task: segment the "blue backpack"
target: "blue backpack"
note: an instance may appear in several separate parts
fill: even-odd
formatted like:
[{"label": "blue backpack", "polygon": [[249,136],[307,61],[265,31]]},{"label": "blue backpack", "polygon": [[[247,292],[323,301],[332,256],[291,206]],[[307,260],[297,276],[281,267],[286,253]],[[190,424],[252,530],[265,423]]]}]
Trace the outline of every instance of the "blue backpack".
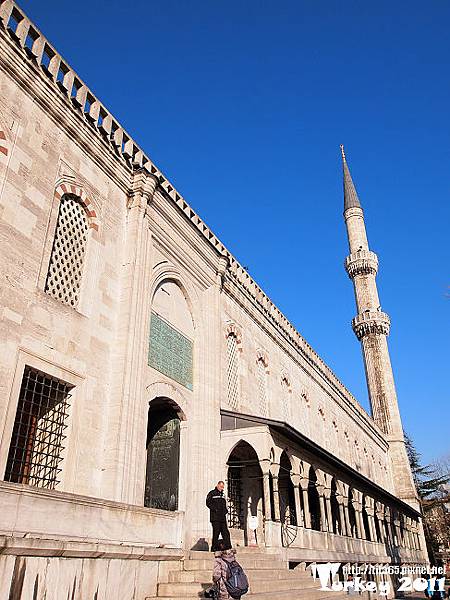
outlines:
[{"label": "blue backpack", "polygon": [[235,600],[239,600],[242,596],[248,592],[249,588],[249,584],[248,579],[240,564],[235,560],[229,564],[226,560],[227,566],[227,577],[224,581],[228,594]]}]

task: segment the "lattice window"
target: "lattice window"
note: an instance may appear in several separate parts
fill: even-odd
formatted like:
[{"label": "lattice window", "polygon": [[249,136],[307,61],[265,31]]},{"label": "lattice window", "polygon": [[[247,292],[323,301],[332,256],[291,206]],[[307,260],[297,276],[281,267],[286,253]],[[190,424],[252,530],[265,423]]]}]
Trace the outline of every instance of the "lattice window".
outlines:
[{"label": "lattice window", "polygon": [[283,414],[282,415],[284,422],[289,423],[290,419],[290,401],[291,387],[288,379],[285,375],[281,380],[282,394],[282,410]]},{"label": "lattice window", "polygon": [[45,288],[46,292],[53,297],[70,306],[76,307],[78,303],[87,244],[89,226],[86,212],[77,197],[73,195],[66,194],[61,198],[53,245]]},{"label": "lattice window", "polygon": [[267,416],[267,375],[266,366],[263,359],[259,358],[257,362],[257,375],[258,383],[259,403],[259,407],[261,416]]},{"label": "lattice window", "polygon": [[193,390],[193,342],[174,328],[157,314],[151,313],[150,335],[150,339],[148,361],[148,365],[178,382],[187,388]]},{"label": "lattice window", "polygon": [[228,402],[231,407],[237,408],[239,403],[239,350],[236,336],[233,334],[229,334],[227,338],[227,388]]},{"label": "lattice window", "polygon": [[64,433],[67,427],[70,391],[74,387],[67,383],[26,366],[24,372],[8,457],[4,480],[17,483],[23,483],[52,490],[59,483],[60,465],[66,437]]}]

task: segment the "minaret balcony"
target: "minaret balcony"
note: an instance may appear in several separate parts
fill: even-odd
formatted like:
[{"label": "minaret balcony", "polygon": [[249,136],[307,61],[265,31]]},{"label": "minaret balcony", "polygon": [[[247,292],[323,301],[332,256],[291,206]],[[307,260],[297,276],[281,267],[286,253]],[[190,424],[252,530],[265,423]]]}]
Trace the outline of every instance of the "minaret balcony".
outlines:
[{"label": "minaret balcony", "polygon": [[390,327],[390,319],[388,315],[382,311],[376,310],[372,311],[368,310],[366,311],[355,316],[355,317],[352,321],[352,328],[359,341],[365,336],[370,334],[389,335]]},{"label": "minaret balcony", "polygon": [[378,258],[376,254],[369,250],[360,249],[360,250],[347,256],[344,263],[345,268],[348,274],[351,279],[358,275],[366,275],[371,274],[376,275],[378,268]]}]

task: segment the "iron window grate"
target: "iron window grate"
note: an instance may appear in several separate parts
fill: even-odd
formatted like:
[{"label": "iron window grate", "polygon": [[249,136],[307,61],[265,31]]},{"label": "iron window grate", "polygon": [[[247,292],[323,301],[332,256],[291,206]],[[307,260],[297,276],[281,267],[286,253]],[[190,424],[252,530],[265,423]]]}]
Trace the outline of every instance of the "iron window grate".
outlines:
[{"label": "iron window grate", "polygon": [[24,372],[9,451],[5,475],[5,480],[17,483],[23,483],[53,490],[60,481],[58,477],[61,471],[60,464],[62,460],[69,407],[70,390],[74,387],[65,382],[26,366]]}]

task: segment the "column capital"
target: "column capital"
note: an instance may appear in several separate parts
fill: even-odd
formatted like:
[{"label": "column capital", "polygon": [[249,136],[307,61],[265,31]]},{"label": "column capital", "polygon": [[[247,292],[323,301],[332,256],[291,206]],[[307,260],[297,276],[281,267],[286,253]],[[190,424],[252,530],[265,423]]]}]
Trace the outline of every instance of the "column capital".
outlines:
[{"label": "column capital", "polygon": [[299,486],[300,484],[301,489],[306,491],[308,489],[309,485],[309,479],[305,477],[300,477]]},{"label": "column capital", "polygon": [[293,473],[291,471],[290,477],[293,484],[296,487],[300,485],[301,477],[299,474]]}]

